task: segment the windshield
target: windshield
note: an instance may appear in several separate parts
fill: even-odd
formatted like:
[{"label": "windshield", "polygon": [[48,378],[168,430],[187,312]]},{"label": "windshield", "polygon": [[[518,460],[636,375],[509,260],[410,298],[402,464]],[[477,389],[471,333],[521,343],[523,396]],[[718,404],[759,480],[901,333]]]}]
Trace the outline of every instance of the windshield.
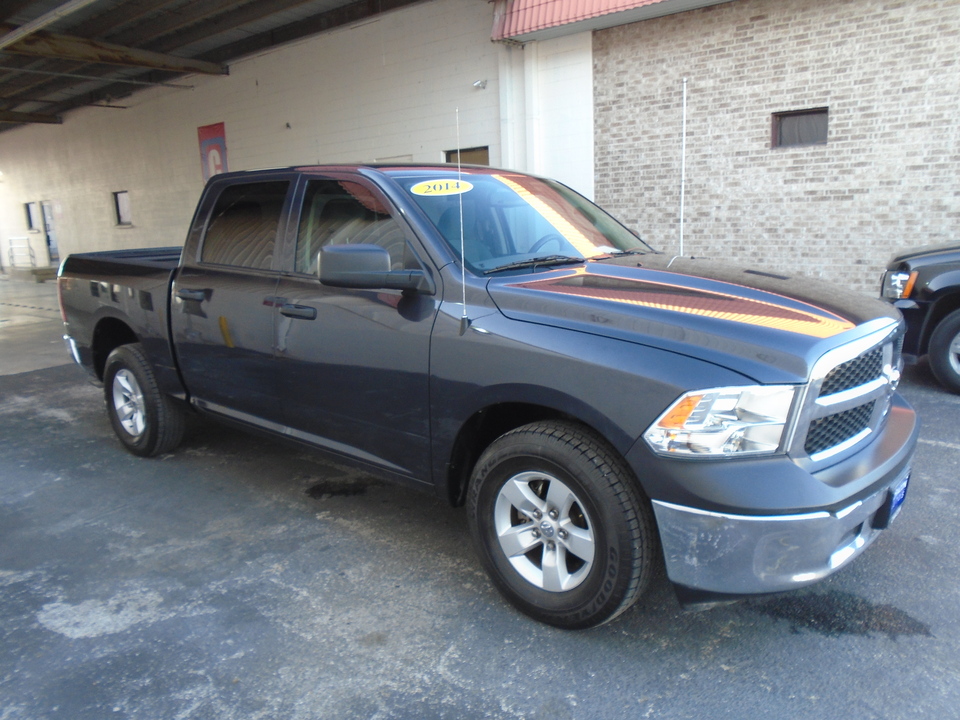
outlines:
[{"label": "windshield", "polygon": [[477,275],[517,268],[534,259],[560,260],[600,258],[632,251],[652,251],[639,238],[594,204],[566,187],[552,181],[504,171],[479,171],[472,167],[458,179],[456,170],[414,171],[392,174],[394,178],[429,218],[457,256],[461,256],[461,231],[466,266]]}]

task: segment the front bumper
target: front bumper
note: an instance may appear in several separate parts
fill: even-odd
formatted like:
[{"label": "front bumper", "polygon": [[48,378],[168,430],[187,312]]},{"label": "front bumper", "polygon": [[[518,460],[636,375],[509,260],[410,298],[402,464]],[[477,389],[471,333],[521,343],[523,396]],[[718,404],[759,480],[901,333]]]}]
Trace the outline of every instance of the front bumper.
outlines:
[{"label": "front bumper", "polygon": [[899,510],[909,477],[909,468],[903,468],[886,486],[867,497],[835,511],[819,511],[792,515],[750,516],[711,512],[660,501],[653,501],[669,578],[675,584],[702,592],[741,595],[780,592],[811,584],[831,574],[855,558],[872,543]]}]

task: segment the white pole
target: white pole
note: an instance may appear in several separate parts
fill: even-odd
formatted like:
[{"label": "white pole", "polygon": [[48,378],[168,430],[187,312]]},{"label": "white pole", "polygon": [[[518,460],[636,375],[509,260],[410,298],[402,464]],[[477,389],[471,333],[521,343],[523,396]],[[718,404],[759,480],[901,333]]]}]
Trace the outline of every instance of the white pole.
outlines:
[{"label": "white pole", "polygon": [[682,128],[681,151],[680,205],[679,220],[679,255],[683,257],[684,251],[684,213],[685,191],[686,158],[687,94],[687,78],[683,78],[682,85]]}]

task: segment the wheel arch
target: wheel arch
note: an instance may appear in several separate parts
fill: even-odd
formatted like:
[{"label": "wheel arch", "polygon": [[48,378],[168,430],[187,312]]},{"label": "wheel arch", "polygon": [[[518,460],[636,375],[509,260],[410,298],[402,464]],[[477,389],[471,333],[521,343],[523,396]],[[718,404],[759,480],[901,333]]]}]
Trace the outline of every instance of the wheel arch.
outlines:
[{"label": "wheel arch", "polygon": [[107,359],[112,351],[120,346],[141,341],[134,331],[125,321],[113,316],[105,316],[98,321],[94,329],[91,345],[93,368],[97,377],[102,381],[104,376],[104,372]]},{"label": "wheel arch", "polygon": [[[620,447],[630,447],[626,435],[605,418],[591,417],[568,407],[563,409],[558,405],[524,401],[502,401],[489,404],[475,411],[461,426],[452,444],[443,479],[445,492],[440,492],[454,506],[461,506],[465,501],[473,468],[483,451],[497,438],[514,429],[531,423],[553,420],[570,422],[581,426],[609,445],[613,451],[623,457],[625,452]],[[623,436],[620,443],[611,440],[610,434]]]},{"label": "wheel arch", "polygon": [[930,308],[924,321],[918,356],[928,354],[930,341],[938,325],[949,315],[960,308],[960,286],[938,297]]}]

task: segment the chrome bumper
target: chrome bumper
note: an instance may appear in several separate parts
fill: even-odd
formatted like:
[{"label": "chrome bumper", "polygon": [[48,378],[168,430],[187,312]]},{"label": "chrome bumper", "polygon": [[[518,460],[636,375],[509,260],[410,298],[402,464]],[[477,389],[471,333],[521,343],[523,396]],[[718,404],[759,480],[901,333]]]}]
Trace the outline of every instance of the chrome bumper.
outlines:
[{"label": "chrome bumper", "polygon": [[69,335],[66,334],[62,336],[68,352],[76,363],[77,364],[82,366],[82,363],[78,346],[75,340]]},{"label": "chrome bumper", "polygon": [[889,486],[836,512],[821,511],[783,516],[748,516],[714,513],[660,501],[652,501],[660,532],[668,576],[672,582],[692,589],[725,594],[755,594],[785,591],[813,583],[831,574],[849,562],[871,544],[892,518],[885,517],[894,494],[905,489],[910,470],[905,468]]}]

